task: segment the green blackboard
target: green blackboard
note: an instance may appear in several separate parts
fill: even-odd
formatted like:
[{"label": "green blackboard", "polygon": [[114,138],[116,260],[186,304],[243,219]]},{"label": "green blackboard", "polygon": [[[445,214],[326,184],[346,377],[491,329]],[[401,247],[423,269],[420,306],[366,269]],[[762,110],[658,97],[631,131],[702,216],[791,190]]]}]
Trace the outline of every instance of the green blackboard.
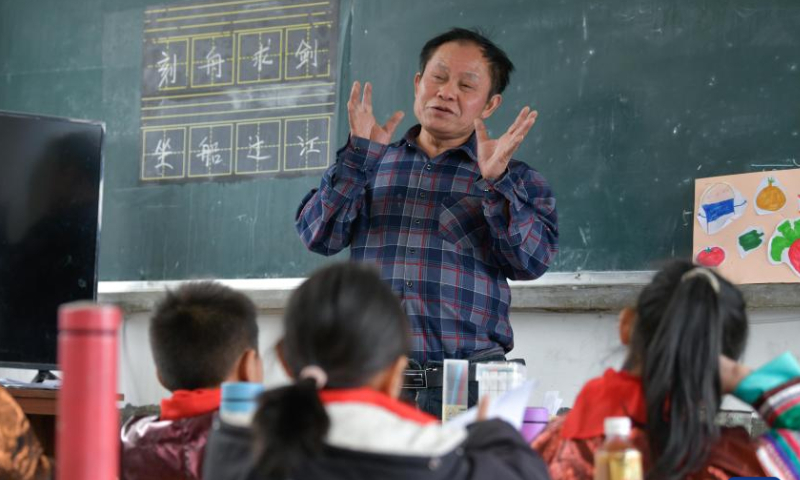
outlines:
[{"label": "green blackboard", "polygon": [[[551,181],[558,200],[562,249],[552,269],[559,271],[594,270],[608,271],[648,269],[664,258],[690,255],[694,178],[799,165],[800,161],[800,4],[796,0],[664,1],[498,0],[494,1],[342,0],[339,15],[339,99],[354,79],[374,82],[376,115],[385,117],[397,108],[408,112],[400,131],[412,125],[412,82],[419,50],[426,39],[452,26],[481,26],[509,53],[517,68],[503,106],[488,124],[495,133],[505,128],[522,105],[531,104],[540,111],[539,120],[517,156],[542,172]],[[102,120],[107,123],[107,135],[100,269],[100,280],[158,280],[212,276],[224,278],[301,277],[326,260],[305,251],[294,232],[293,218],[298,202],[318,181],[317,175],[259,178],[246,181],[143,185],[139,177],[142,46],[145,9],[164,2],[133,0],[18,1],[0,0],[0,109]],[[343,142],[347,134],[342,105],[338,101],[334,144]]]}]

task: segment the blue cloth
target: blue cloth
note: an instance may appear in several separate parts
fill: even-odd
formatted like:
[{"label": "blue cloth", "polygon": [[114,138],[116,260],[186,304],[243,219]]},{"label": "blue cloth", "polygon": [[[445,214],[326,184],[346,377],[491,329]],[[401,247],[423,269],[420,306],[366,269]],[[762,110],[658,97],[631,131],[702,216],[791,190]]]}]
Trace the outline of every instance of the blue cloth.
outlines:
[{"label": "blue cloth", "polygon": [[789,380],[800,376],[800,364],[790,352],[785,352],[751,373],[739,383],[733,393],[738,398],[748,403],[753,404],[766,392],[783,384]]},{"label": "blue cloth", "polygon": [[735,210],[733,198],[723,201],[710,204],[704,204],[702,207],[706,215],[706,219],[709,223],[730,214],[734,214]]},{"label": "blue cloth", "polygon": [[400,298],[411,323],[412,335],[411,357],[421,363],[448,358],[468,358],[475,352],[500,346],[507,352],[513,347],[513,335],[508,316],[511,297],[507,279],[534,279],[545,273],[557,250],[558,233],[555,198],[546,180],[536,171],[522,162],[511,160],[505,175],[494,181],[482,179],[477,162],[475,134],[461,146],[431,159],[415,144],[421,127],[415,126],[399,141],[390,145],[372,143],[366,139],[354,137],[337,153],[337,162],[324,173],[319,189],[312,190],[302,202],[297,215],[296,226],[302,240],[310,250],[330,256],[349,246],[352,260],[376,263],[382,277]]}]

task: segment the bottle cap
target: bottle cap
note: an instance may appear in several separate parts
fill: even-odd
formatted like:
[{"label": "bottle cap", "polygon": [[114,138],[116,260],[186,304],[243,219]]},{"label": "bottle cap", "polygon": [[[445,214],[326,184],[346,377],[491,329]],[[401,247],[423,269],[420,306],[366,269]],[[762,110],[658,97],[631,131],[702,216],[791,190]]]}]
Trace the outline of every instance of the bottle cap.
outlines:
[{"label": "bottle cap", "polygon": [[627,437],[630,433],[631,429],[631,420],[627,417],[607,417],[604,422],[605,437],[616,436],[623,436]]},{"label": "bottle cap", "polygon": [[261,383],[239,382],[223,382],[221,390],[221,403],[219,413],[221,419],[225,422],[233,425],[242,426],[248,426],[251,422],[257,408],[257,397],[264,391],[265,387]]}]

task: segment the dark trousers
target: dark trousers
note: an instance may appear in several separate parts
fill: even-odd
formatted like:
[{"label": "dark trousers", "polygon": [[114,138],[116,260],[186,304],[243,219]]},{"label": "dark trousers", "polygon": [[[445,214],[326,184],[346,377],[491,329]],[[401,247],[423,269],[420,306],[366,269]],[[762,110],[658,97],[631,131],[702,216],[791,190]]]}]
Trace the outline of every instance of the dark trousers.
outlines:
[{"label": "dark trousers", "polygon": [[[411,404],[416,404],[419,409],[436,417],[441,419],[442,415],[442,387],[430,387],[432,388],[409,389],[403,389],[401,393],[401,399]],[[478,381],[468,381],[468,407],[472,407],[476,405],[478,400]],[[420,369],[443,368],[443,362],[426,362],[423,366],[413,360],[409,360],[409,369],[420,370]],[[506,361],[505,355],[499,354],[487,355],[474,360],[470,359],[470,363],[476,363],[498,361]]]}]

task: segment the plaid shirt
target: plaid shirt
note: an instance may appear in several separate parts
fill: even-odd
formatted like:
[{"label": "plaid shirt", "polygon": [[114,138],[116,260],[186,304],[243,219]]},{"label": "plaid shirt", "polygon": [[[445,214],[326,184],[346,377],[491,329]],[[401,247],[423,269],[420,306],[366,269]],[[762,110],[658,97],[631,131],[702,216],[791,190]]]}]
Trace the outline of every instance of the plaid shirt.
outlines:
[{"label": "plaid shirt", "polygon": [[420,130],[419,124],[407,132],[403,139],[390,145],[372,143],[366,139],[353,136],[337,154],[337,162],[324,173],[320,188],[312,190],[303,200],[297,215],[296,227],[307,249],[325,255],[333,255],[349,245],[352,260],[376,263],[382,277],[400,297],[411,323],[412,342],[411,357],[421,363],[449,358],[468,358],[476,352],[500,347],[507,352],[513,347],[513,335],[509,320],[510,291],[506,279],[534,279],[544,274],[557,250],[557,219],[554,196],[546,180],[537,172],[522,162],[511,160],[505,175],[493,182],[482,178],[477,163],[475,134],[465,144],[431,159],[415,144]]}]

